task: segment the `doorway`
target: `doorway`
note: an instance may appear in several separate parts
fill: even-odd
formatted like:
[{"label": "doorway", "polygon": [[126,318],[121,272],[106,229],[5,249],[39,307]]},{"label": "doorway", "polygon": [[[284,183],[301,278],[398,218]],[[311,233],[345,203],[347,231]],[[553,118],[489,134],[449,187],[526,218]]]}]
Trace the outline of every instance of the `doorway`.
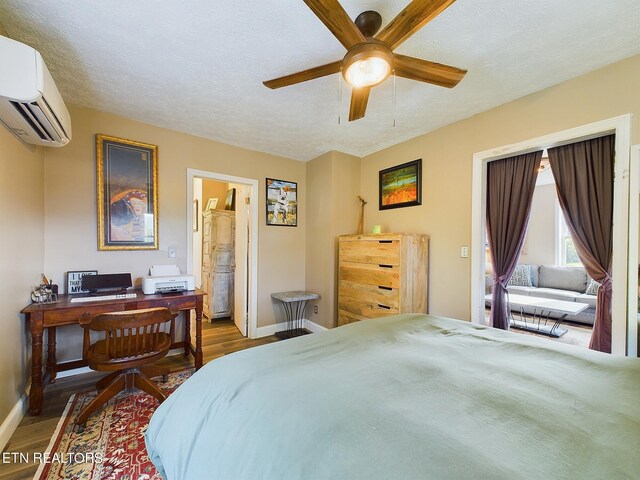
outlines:
[{"label": "doorway", "polygon": [[637,329],[627,321],[628,303],[628,296],[635,293],[635,287],[632,292],[628,285],[629,205],[629,163],[631,115],[628,114],[526,141],[474,154],[473,163],[472,208],[472,226],[471,319],[473,323],[485,324],[484,286],[485,282],[486,206],[486,190],[487,164],[492,161],[553,147],[590,139],[609,134],[615,134],[615,142],[613,236],[612,280],[613,287],[612,304],[612,339],[611,352],[615,355],[628,355],[628,339]]},{"label": "doorway", "polygon": [[255,338],[257,327],[257,265],[258,221],[257,180],[198,170],[187,169],[187,270],[196,277],[196,286],[203,289],[207,295],[205,303],[205,318],[210,321],[220,318],[231,318],[244,337]]}]

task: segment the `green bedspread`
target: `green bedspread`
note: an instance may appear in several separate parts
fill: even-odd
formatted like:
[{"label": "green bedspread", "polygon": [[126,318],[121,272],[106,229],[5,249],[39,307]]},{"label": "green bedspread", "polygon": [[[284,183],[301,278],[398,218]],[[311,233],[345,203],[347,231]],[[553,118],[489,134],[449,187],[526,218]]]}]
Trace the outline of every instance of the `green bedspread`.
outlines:
[{"label": "green bedspread", "polygon": [[164,402],[153,415],[146,434],[147,450],[158,470],[168,479],[391,479],[640,479],[640,360],[612,356],[536,338],[427,315],[402,315],[348,325],[337,329],[238,352],[207,364]]}]

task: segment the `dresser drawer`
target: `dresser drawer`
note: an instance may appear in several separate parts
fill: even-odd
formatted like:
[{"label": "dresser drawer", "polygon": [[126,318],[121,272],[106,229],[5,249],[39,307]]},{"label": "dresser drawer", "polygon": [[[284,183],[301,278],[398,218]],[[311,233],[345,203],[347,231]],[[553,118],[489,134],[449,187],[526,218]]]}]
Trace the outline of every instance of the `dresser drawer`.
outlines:
[{"label": "dresser drawer", "polygon": [[338,310],[338,326],[346,325],[347,324],[352,323],[363,320],[366,320],[366,318],[361,316],[356,315],[346,311]]},{"label": "dresser drawer", "polygon": [[356,300],[354,299],[348,299],[341,298],[339,302],[338,309],[365,318],[375,318],[398,314],[399,312],[398,307],[392,307],[383,303],[379,303],[365,299]]},{"label": "dresser drawer", "polygon": [[399,309],[399,290],[395,288],[363,284],[342,280],[339,284],[339,301],[347,303],[349,302],[366,300],[372,303],[384,305],[395,309]]},{"label": "dresser drawer", "polygon": [[339,245],[339,254],[341,261],[348,262],[374,264],[380,264],[400,266],[400,242],[397,240],[355,240],[353,241],[341,241]]},{"label": "dresser drawer", "polygon": [[339,271],[339,278],[341,282],[344,281],[361,284],[370,285],[377,287],[382,286],[396,289],[400,288],[400,268],[396,266],[375,265],[352,263],[345,262],[340,264]]}]

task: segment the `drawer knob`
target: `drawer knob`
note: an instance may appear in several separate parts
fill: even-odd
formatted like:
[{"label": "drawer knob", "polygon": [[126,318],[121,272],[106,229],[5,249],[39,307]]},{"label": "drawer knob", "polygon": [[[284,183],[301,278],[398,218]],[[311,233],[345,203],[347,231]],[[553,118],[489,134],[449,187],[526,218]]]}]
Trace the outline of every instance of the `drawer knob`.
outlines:
[{"label": "drawer knob", "polygon": [[378,304],[378,307],[384,309],[390,310],[392,308],[390,307],[382,304]]},{"label": "drawer knob", "polygon": [[382,268],[393,268],[393,266],[392,265],[380,264],[379,263],[379,267]]},{"label": "drawer knob", "polygon": [[391,291],[393,289],[390,287],[382,286],[378,286],[379,290],[380,289]]}]

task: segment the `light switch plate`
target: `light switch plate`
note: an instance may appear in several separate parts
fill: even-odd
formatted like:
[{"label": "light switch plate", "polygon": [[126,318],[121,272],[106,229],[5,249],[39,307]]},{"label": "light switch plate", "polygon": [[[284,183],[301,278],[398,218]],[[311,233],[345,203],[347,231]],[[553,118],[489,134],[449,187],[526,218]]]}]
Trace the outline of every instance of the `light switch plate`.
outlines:
[{"label": "light switch plate", "polygon": [[176,258],[177,254],[177,248],[175,247],[170,247],[172,246],[168,247],[168,257],[171,258]]}]

